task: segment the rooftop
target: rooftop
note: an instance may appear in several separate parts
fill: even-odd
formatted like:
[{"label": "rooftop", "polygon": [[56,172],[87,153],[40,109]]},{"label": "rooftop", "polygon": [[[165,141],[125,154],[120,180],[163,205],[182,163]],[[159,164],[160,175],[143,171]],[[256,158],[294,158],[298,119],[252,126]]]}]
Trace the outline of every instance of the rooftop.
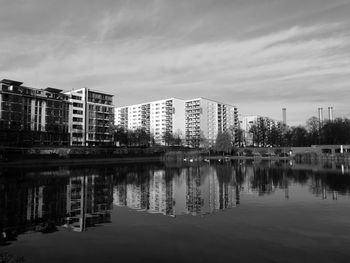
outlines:
[{"label": "rooftop", "polygon": [[16,81],[14,80],[5,79],[1,80],[1,84],[2,83],[10,85],[19,86],[23,84],[23,82]]},{"label": "rooftop", "polygon": [[236,106],[234,106],[234,105],[222,102],[221,102],[214,100],[202,97],[198,97],[200,98],[189,99],[184,102],[188,102],[198,100],[205,100],[213,102],[220,104],[228,105],[236,108]]}]

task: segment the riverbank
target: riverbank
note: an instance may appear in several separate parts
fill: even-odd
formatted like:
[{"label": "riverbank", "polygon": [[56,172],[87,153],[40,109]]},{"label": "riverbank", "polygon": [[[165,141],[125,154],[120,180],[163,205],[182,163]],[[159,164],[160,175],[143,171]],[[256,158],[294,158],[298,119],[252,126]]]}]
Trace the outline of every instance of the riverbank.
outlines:
[{"label": "riverbank", "polygon": [[293,158],[291,157],[273,156],[208,156],[204,158],[207,160],[214,160],[221,161],[238,160],[293,160]]},{"label": "riverbank", "polygon": [[[242,148],[237,152],[238,156],[234,155],[229,155],[225,156],[219,155],[214,155],[202,149],[179,148],[163,147],[139,148],[48,148],[39,147],[41,148],[4,148],[0,149],[0,166],[10,167],[35,166],[72,165],[117,164],[130,163],[162,162],[169,163],[194,163],[214,161],[221,162],[225,162],[237,160],[252,160],[283,161],[294,160],[301,163],[314,163],[326,161],[327,162],[332,161],[344,163],[350,163],[350,153],[340,153],[326,154],[318,152],[313,147],[302,148],[280,149],[266,148],[253,148],[255,149]],[[273,153],[275,151],[281,154]]]},{"label": "riverbank", "polygon": [[162,156],[146,156],[144,157],[130,157],[108,158],[97,158],[75,159],[30,159],[24,160],[26,159],[15,160],[8,162],[0,162],[0,167],[19,167],[42,166],[46,166],[69,165],[91,165],[114,164],[122,164],[139,163],[162,162]]}]

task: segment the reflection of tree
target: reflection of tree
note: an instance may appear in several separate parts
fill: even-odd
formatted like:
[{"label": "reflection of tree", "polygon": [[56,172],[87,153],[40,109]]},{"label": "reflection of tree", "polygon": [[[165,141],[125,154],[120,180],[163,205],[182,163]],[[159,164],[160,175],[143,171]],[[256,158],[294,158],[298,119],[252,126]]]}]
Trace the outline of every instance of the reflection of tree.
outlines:
[{"label": "reflection of tree", "polygon": [[313,193],[318,195],[322,193],[323,190],[332,191],[336,191],[342,194],[349,194],[350,192],[350,177],[348,176],[344,176],[341,174],[326,174],[317,172],[309,176],[311,176],[312,177],[310,189],[311,189]]}]

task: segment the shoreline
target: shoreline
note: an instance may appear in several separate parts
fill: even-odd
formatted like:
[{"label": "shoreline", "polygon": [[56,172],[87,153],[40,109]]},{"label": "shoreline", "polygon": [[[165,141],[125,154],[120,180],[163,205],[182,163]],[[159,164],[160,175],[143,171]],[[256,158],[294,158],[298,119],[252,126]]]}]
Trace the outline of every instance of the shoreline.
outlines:
[{"label": "shoreline", "polygon": [[[143,157],[137,156],[139,157],[122,157],[114,158],[116,157],[108,158],[88,158],[84,159],[78,158],[52,159],[23,159],[6,162],[0,162],[0,167],[13,167],[17,166],[22,167],[50,166],[65,165],[91,165],[114,164],[126,164],[135,163],[158,162],[171,162],[176,160],[167,160],[162,156],[147,156]],[[286,157],[265,157],[243,156],[203,156],[199,160],[195,160],[194,163],[200,163],[205,161],[203,160],[218,161],[224,158],[226,161],[237,160],[291,160],[294,158]]]},{"label": "shoreline", "polygon": [[80,159],[76,158],[58,159],[26,159],[0,163],[0,167],[12,167],[16,166],[25,167],[50,166],[71,165],[91,165],[114,164],[123,164],[134,163],[157,162],[162,162],[162,157],[158,156],[156,157],[133,157],[111,158],[94,158]]},{"label": "shoreline", "polygon": [[[0,168],[5,167],[27,167],[50,166],[75,165],[101,165],[106,164],[110,165],[117,164],[143,163],[152,162],[161,162],[170,163],[174,162],[176,163],[181,162],[186,163],[190,162],[195,163],[199,163],[211,161],[225,162],[245,160],[250,160],[257,161],[261,160],[266,161],[296,161],[296,157],[288,156],[222,156],[218,155],[214,156],[202,155],[177,156],[177,158],[166,158],[163,154],[158,156],[154,156],[118,157],[102,157],[80,158],[55,158],[51,159],[41,158],[36,158],[20,159],[8,161],[0,161]],[[348,158],[331,157],[322,158],[322,157],[310,161],[333,161],[337,162],[341,161],[346,163],[350,161]],[[183,161],[183,157],[189,158],[193,156],[193,161]]]}]

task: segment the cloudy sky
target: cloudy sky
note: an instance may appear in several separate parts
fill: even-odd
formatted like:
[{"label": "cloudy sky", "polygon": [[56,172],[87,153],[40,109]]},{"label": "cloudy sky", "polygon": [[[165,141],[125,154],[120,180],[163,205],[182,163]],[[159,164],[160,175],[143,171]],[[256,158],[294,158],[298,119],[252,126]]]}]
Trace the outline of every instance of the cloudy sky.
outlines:
[{"label": "cloudy sky", "polygon": [[116,105],[120,106],[171,97],[185,98],[206,97],[238,106],[241,115],[260,114],[278,119],[282,118],[281,107],[287,107],[287,118],[290,125],[303,124],[308,117],[317,114],[317,108],[333,106],[335,117],[350,117],[350,0],[112,0],[69,0],[0,0],[0,77],[22,81],[28,86],[43,88],[48,86],[68,90],[86,87],[115,94]]}]

